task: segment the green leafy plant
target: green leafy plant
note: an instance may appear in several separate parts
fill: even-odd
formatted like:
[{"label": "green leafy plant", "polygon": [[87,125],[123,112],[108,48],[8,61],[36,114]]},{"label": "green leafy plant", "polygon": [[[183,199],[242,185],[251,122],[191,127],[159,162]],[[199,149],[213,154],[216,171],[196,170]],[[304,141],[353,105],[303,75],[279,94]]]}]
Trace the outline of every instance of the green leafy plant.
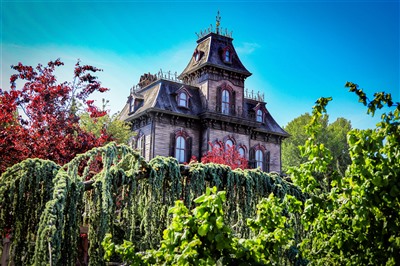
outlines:
[{"label": "green leafy plant", "polygon": [[225,222],[223,208],[226,192],[222,190],[218,192],[216,187],[206,189],[205,193],[193,201],[198,205],[191,211],[179,200],[175,202],[175,206],[169,209],[169,213],[173,215],[172,221],[163,234],[163,238],[159,250],[150,250],[145,253],[136,252],[133,243],[125,241],[120,245],[113,244],[111,235],[107,235],[102,244],[105,250],[105,259],[109,260],[114,254],[118,254],[124,262],[133,265],[250,265],[279,265],[284,262],[283,256],[294,244],[294,230],[292,226],[293,218],[288,214],[299,212],[303,204],[294,197],[287,195],[283,201],[272,194],[258,204],[257,219],[248,219],[248,224],[254,233],[254,237],[247,239],[235,237],[231,229]]},{"label": "green leafy plant", "polygon": [[[400,201],[399,191],[400,139],[400,105],[392,101],[390,94],[383,93],[375,93],[373,100],[369,100],[365,93],[356,84],[349,82],[345,85],[359,96],[359,101],[368,107],[368,113],[374,116],[375,110],[385,107],[395,109],[381,115],[381,120],[374,129],[360,130],[355,129],[349,132],[348,140],[351,162],[343,178],[334,173],[327,179],[319,179],[326,171],[326,166],[331,158],[329,152],[321,145],[315,141],[315,137],[318,133],[319,125],[314,123],[324,112],[329,98],[321,98],[314,107],[313,118],[309,126],[310,137],[302,149],[304,155],[308,156],[309,160],[298,168],[291,170],[291,177],[310,197],[305,203],[304,212],[302,218],[307,233],[300,246],[304,256],[308,259],[311,265],[398,265],[400,261],[398,254],[400,254],[400,217],[399,213]],[[330,186],[332,190],[324,190],[323,185]]]}]

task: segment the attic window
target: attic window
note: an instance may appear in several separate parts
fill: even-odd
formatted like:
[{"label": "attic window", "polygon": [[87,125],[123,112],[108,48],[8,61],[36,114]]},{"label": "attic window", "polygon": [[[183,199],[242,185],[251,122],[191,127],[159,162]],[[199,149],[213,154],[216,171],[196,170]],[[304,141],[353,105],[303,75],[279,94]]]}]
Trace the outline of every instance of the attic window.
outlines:
[{"label": "attic window", "polygon": [[193,54],[194,60],[195,63],[199,62],[202,57],[204,53],[204,52],[201,51],[196,49]]},{"label": "attic window", "polygon": [[188,105],[188,95],[183,91],[178,94],[178,105],[182,107],[186,107],[187,109]]},{"label": "attic window", "polygon": [[259,122],[263,122],[263,111],[260,109],[258,109],[256,113],[256,121]]},{"label": "attic window", "polygon": [[230,52],[231,51],[227,50],[225,52],[225,61],[230,62]]},{"label": "attic window", "polygon": [[233,55],[231,48],[228,46],[224,48],[222,54],[222,59],[224,63],[228,63],[230,64],[232,60],[232,53]]}]

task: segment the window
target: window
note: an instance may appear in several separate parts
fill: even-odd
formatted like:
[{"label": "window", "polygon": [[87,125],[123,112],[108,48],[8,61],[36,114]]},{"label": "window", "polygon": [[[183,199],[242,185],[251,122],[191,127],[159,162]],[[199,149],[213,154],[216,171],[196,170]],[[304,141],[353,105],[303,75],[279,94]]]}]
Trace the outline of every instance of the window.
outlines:
[{"label": "window", "polygon": [[225,52],[225,60],[226,62],[230,62],[230,52],[231,51],[227,50]]},{"label": "window", "polygon": [[131,96],[129,102],[130,106],[129,107],[129,111],[130,113],[134,111],[134,97]]},{"label": "window", "polygon": [[263,170],[263,154],[262,150],[258,149],[260,150],[256,150],[255,157],[256,164],[256,168],[261,168],[259,169]]},{"label": "window", "polygon": [[230,139],[228,139],[225,143],[225,149],[228,149],[233,147],[234,145],[233,141]]},{"label": "window", "polygon": [[245,149],[243,147],[239,147],[238,151],[241,157],[244,158],[245,158]]},{"label": "window", "polygon": [[145,136],[140,130],[138,136],[136,143],[136,149],[140,152],[138,153],[144,157],[145,155]]},{"label": "window", "polygon": [[258,109],[256,113],[256,121],[259,122],[263,122],[263,113],[261,109]]},{"label": "window", "polygon": [[193,54],[194,59],[194,63],[198,63],[200,61],[204,54],[204,52],[196,49]]},{"label": "window", "polygon": [[182,136],[178,136],[176,139],[175,157],[180,163],[185,162],[185,140]]},{"label": "window", "polygon": [[166,140],[165,145],[170,147],[170,151],[169,155],[177,159],[179,163],[189,162],[190,159],[192,155],[192,137],[189,136],[187,132],[182,129],[180,129],[170,134],[170,144]]},{"label": "window", "polygon": [[186,93],[184,92],[180,92],[179,94],[178,101],[178,105],[184,107],[188,107],[188,97]]},{"label": "window", "polygon": [[228,98],[230,98],[229,91],[227,90],[223,90],[222,93],[222,101],[221,112],[224,114],[229,114],[230,99]]},{"label": "window", "polygon": [[249,166],[252,168],[260,168],[260,170],[268,172],[269,171],[270,159],[270,155],[269,151],[267,151],[263,145],[259,144],[256,145],[249,149]]}]

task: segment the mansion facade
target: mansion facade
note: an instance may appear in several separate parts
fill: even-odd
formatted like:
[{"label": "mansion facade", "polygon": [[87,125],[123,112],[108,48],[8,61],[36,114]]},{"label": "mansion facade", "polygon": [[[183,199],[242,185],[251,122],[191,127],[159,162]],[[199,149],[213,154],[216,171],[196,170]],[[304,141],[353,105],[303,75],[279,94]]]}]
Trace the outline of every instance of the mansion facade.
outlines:
[{"label": "mansion facade", "polygon": [[276,122],[268,110],[262,95],[248,92],[245,88],[245,79],[252,75],[241,62],[234,48],[231,34],[220,32],[218,20],[215,31],[209,30],[199,35],[196,46],[187,66],[179,76],[170,73],[146,74],[142,75],[138,85],[131,89],[127,102],[120,114],[121,119],[130,123],[136,134],[132,142],[133,147],[139,150],[148,161],[158,155],[175,157],[180,163],[188,162],[192,156],[196,156],[198,160],[211,148],[209,144],[218,145],[222,148],[234,146],[242,156],[248,160],[250,168],[260,168],[264,171],[269,171],[281,172],[281,141],[289,136]]}]

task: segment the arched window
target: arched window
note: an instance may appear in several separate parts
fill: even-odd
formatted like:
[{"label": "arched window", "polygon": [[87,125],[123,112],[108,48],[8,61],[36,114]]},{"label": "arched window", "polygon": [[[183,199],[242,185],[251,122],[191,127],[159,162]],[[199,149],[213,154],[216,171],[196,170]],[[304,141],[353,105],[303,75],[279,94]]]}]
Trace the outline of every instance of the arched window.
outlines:
[{"label": "arched window", "polygon": [[261,109],[258,109],[256,115],[256,121],[259,122],[263,122],[263,113]]},{"label": "arched window", "polygon": [[258,149],[259,150],[256,150],[255,154],[256,168],[260,168],[261,170],[265,169],[263,167],[263,160],[264,162],[263,154],[262,150]]},{"label": "arched window", "polygon": [[230,51],[227,49],[225,52],[225,60],[226,62],[230,62]]},{"label": "arched window", "polygon": [[184,137],[180,136],[179,135],[176,139],[175,153],[175,157],[180,163],[185,162],[185,142],[186,142]]},{"label": "arched window", "polygon": [[234,142],[230,139],[228,139],[227,141],[226,139],[225,145],[225,149],[228,149],[233,147],[234,146]]},{"label": "arched window", "polygon": [[225,89],[222,92],[222,101],[221,112],[224,114],[229,114],[230,98],[229,91]]},{"label": "arched window", "polygon": [[239,147],[238,151],[241,157],[244,158],[245,158],[245,149],[243,147]]},{"label": "arched window", "polygon": [[266,150],[266,149],[263,145],[259,144],[258,144],[249,149],[249,166],[252,168],[259,168],[263,171],[269,172],[270,160],[270,152]]},{"label": "arched window", "polygon": [[180,92],[179,94],[178,101],[178,105],[184,107],[188,107],[188,97],[186,93],[184,92]]},{"label": "arched window", "polygon": [[189,162],[192,155],[192,137],[190,137],[188,133],[182,129],[180,129],[170,134],[170,140],[169,145],[166,141],[164,145],[169,146],[170,150],[170,151],[169,155],[177,159],[179,163]]}]

